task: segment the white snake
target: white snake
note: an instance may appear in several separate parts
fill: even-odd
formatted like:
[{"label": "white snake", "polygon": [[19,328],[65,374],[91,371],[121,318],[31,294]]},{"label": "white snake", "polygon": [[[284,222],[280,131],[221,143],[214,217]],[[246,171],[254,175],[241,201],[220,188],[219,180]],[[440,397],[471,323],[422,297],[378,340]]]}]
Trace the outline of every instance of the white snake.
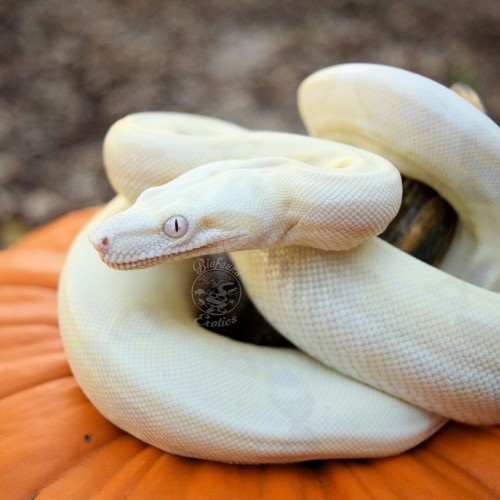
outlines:
[{"label": "white snake", "polygon": [[[347,64],[319,71],[304,81],[299,92],[299,108],[310,134],[324,139],[271,132],[253,132],[215,119],[171,113],[140,113],[116,122],[106,137],[104,154],[110,181],[119,194],[91,224],[90,238],[108,267],[88,242],[88,227],[76,239],[65,266],[60,289],[60,320],[64,343],[74,374],[88,397],[108,419],[144,441],[176,454],[230,462],[267,463],[326,458],[387,456],[406,450],[433,434],[448,418],[477,425],[500,423],[500,197],[500,132],[496,124],[465,100],[439,84],[401,69],[367,64]],[[301,350],[246,345],[212,333],[195,324],[191,295],[193,256],[244,249],[231,255],[252,299],[269,321]],[[379,154],[394,163],[401,173],[432,186],[458,211],[460,225],[440,270],[427,266],[375,237],[398,211],[401,194],[400,176],[389,162],[369,152],[323,139],[341,141]],[[131,209],[104,220],[128,207],[142,194]],[[149,267],[124,273],[118,269]]]}]

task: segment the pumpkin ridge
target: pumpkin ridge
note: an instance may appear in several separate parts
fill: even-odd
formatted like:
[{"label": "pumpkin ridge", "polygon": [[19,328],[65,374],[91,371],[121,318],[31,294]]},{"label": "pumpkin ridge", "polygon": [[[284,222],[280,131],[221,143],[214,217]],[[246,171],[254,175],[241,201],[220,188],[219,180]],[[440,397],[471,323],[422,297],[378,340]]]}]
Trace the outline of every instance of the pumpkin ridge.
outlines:
[{"label": "pumpkin ridge", "polygon": [[482,483],[486,488],[495,494],[496,499],[500,493],[500,484],[498,480],[498,472],[500,465],[500,457],[498,453],[499,434],[500,428],[496,426],[476,427],[454,422],[450,422],[447,426],[446,441],[442,436],[437,435],[427,443],[425,449],[445,458],[451,457],[452,462]]},{"label": "pumpkin ridge", "polygon": [[30,387],[28,387],[17,392],[0,398],[0,406],[6,403],[10,403],[9,399],[17,396],[22,397],[24,392],[27,392],[41,390],[45,388],[44,386],[49,387],[50,384],[67,382],[71,381],[74,382],[74,386],[79,390],[81,390],[77,384],[72,374],[51,380],[45,381]]},{"label": "pumpkin ridge", "polygon": [[189,494],[188,489],[189,485],[197,486],[194,480],[193,471],[198,467],[204,465],[204,461],[172,455],[167,453],[162,452],[148,469],[131,492],[130,497],[132,499],[136,498],[139,500],[153,496],[179,499],[188,498]]},{"label": "pumpkin ridge", "polygon": [[[17,307],[15,311],[11,311],[11,316],[6,318],[11,321],[10,325],[11,324],[22,326],[32,326],[36,325],[49,326],[58,326],[57,316],[53,314],[48,314],[41,318],[38,316],[34,317],[35,315],[22,318],[12,317],[13,316],[16,316],[17,311]],[[7,324],[0,321],[0,326]],[[0,314],[3,314],[4,311],[0,310]],[[34,312],[39,312],[38,310]]]},{"label": "pumpkin ridge", "polygon": [[[447,457],[428,449],[421,449],[419,452],[419,457],[414,456],[421,464],[443,479],[443,484],[452,482],[457,488],[457,490],[466,490],[471,498],[482,498],[477,495],[489,495],[483,498],[488,498],[495,499],[490,488],[485,487],[484,483],[482,483],[465,468],[461,465],[451,460]],[[439,468],[437,463],[430,464],[428,459],[422,461],[422,457],[434,457],[436,461],[446,465],[450,469],[456,471],[456,475],[452,475],[445,473]],[[464,477],[467,479],[467,486],[461,482]],[[457,481],[457,477],[460,477],[460,481]],[[476,490],[469,489],[469,486]],[[448,483],[445,487],[449,488]],[[451,499],[456,497],[449,497]]]},{"label": "pumpkin ridge", "polygon": [[94,448],[79,461],[66,469],[54,480],[47,484],[40,492],[40,498],[75,498],[77,494],[79,498],[95,498],[105,486],[116,470],[122,467],[121,463],[127,461],[129,456],[136,453],[136,449],[145,445],[133,437],[126,434],[120,434],[109,441]]},{"label": "pumpkin ridge", "polygon": [[63,253],[39,248],[23,248],[17,249],[12,247],[0,252],[0,284],[43,286],[50,288],[56,289],[58,284],[59,276],[65,260],[65,256]]},{"label": "pumpkin ridge", "polygon": [[41,286],[31,286],[19,284],[2,284],[0,287],[0,301],[10,303],[16,303],[20,301],[31,302],[31,301],[35,302],[49,298],[53,298],[56,293],[55,290]]},{"label": "pumpkin ridge", "polygon": [[37,357],[35,356],[14,361],[5,365],[6,367],[5,371],[7,374],[11,373],[15,373],[20,364],[28,364],[27,359],[32,366],[37,366],[39,361],[45,361],[51,364],[40,375],[46,374],[51,375],[46,378],[41,379],[37,381],[35,377],[30,377],[17,381],[18,385],[13,388],[11,392],[6,388],[4,393],[0,388],[0,398],[6,398],[23,391],[33,389],[48,382],[58,380],[64,377],[71,377],[73,378],[64,352],[55,351],[51,353],[46,353],[42,356]]},{"label": "pumpkin ridge", "polygon": [[35,354],[39,356],[57,352],[63,353],[62,344],[59,337],[41,337],[28,342],[14,344],[11,346],[3,347],[0,351],[0,359],[4,358],[6,360],[14,361],[19,358],[33,357]]},{"label": "pumpkin ridge", "polygon": [[39,340],[54,339],[61,340],[59,329],[56,325],[11,325],[4,324],[0,326],[0,352],[10,347],[13,339],[15,339],[15,345],[17,346],[30,345],[39,341]]},{"label": "pumpkin ridge", "polygon": [[[350,472],[358,481],[360,485],[366,493],[368,498],[375,500],[382,497],[386,500],[399,500],[401,497],[395,494],[392,487],[392,483],[387,483],[384,477],[382,477],[378,474],[374,474],[373,465],[380,461],[390,460],[391,459],[382,458],[378,460],[350,460],[346,465]],[[365,485],[369,482],[370,484],[370,489]],[[373,492],[380,492],[374,495]],[[362,477],[366,475],[366,479]]]},{"label": "pumpkin ridge", "polygon": [[[0,320],[0,326],[8,325],[45,324],[58,326],[57,307],[57,293],[53,290],[45,290],[41,291],[39,287],[29,287],[25,285],[21,285],[17,291],[19,295],[16,296],[16,300],[12,300],[12,290],[6,289],[12,285],[0,285]],[[9,302],[2,303],[4,298],[10,298]]]},{"label": "pumpkin ridge", "polygon": [[[350,483],[348,489],[350,491],[353,481],[358,486],[359,490],[363,492],[367,500],[377,499],[368,488],[366,482],[361,478],[364,474],[364,468],[370,465],[371,461],[362,459],[354,459],[352,460],[339,460],[336,464],[335,460],[331,465],[332,469],[337,467],[339,463],[342,467],[347,472],[346,477],[349,478]],[[359,491],[354,498],[358,500],[359,496]]]},{"label": "pumpkin ridge", "polygon": [[152,446],[146,445],[137,454],[124,463],[120,469],[109,479],[100,491],[94,498],[96,500],[100,498],[106,500],[117,494],[121,497],[128,496],[134,487],[134,483],[157,461],[163,452]]}]

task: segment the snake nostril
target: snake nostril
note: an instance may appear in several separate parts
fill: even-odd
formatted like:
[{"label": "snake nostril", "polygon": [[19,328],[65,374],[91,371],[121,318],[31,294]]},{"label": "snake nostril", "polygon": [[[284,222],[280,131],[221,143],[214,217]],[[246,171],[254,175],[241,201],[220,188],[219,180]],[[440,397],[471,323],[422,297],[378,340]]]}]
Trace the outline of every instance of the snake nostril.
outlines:
[{"label": "snake nostril", "polygon": [[109,250],[110,240],[109,236],[103,235],[99,235],[97,231],[90,231],[89,235],[89,239],[94,248],[99,252],[103,254],[107,254]]}]

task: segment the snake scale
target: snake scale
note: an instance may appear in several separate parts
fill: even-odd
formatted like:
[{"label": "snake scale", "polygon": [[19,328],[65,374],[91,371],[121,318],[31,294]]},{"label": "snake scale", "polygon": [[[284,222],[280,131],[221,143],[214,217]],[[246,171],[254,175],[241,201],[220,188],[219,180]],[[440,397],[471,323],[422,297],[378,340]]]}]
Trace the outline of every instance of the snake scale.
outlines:
[{"label": "snake scale", "polygon": [[[360,63],[340,65],[317,71],[299,86],[299,109],[310,136],[250,130],[217,119],[177,113],[136,113],[117,122],[105,136],[104,159],[110,181],[118,194],[76,239],[67,259],[60,286],[60,323],[65,347],[74,374],[86,394],[104,416],[133,435],[170,453],[236,463],[274,463],[329,458],[389,456],[407,450],[430,436],[449,419],[479,425],[500,423],[500,130],[494,122],[456,93],[422,76],[394,67]],[[195,323],[191,295],[193,263],[203,255],[228,251],[251,298],[266,320],[300,349],[281,349],[245,344],[211,333]],[[400,173],[434,187],[458,213],[458,226],[449,250],[437,270],[375,238],[397,213],[401,198]]]}]

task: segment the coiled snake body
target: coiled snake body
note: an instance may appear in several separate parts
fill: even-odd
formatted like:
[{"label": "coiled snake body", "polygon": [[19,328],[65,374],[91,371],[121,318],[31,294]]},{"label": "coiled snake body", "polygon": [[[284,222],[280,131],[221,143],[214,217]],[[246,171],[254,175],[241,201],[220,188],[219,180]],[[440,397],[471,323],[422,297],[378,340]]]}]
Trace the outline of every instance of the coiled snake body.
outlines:
[{"label": "coiled snake body", "polygon": [[[105,141],[105,163],[117,196],[75,241],[62,276],[60,292],[60,319],[64,342],[73,371],[86,394],[108,419],[141,439],[176,454],[240,463],[284,462],[323,458],[388,456],[406,450],[432,434],[449,418],[477,425],[500,423],[500,251],[500,132],[496,124],[463,99],[435,82],[399,69],[367,64],[348,64],[322,70],[305,80],[299,92],[299,109],[312,137],[270,132],[253,132],[219,120],[172,113],[139,113],[114,124]],[[269,321],[301,350],[246,345],[206,331],[193,321],[190,269],[200,255],[229,251],[253,302]],[[401,198],[401,180],[397,171],[386,158],[405,175],[429,184],[451,203],[460,217],[456,235],[439,271],[375,238],[396,214]]]}]

